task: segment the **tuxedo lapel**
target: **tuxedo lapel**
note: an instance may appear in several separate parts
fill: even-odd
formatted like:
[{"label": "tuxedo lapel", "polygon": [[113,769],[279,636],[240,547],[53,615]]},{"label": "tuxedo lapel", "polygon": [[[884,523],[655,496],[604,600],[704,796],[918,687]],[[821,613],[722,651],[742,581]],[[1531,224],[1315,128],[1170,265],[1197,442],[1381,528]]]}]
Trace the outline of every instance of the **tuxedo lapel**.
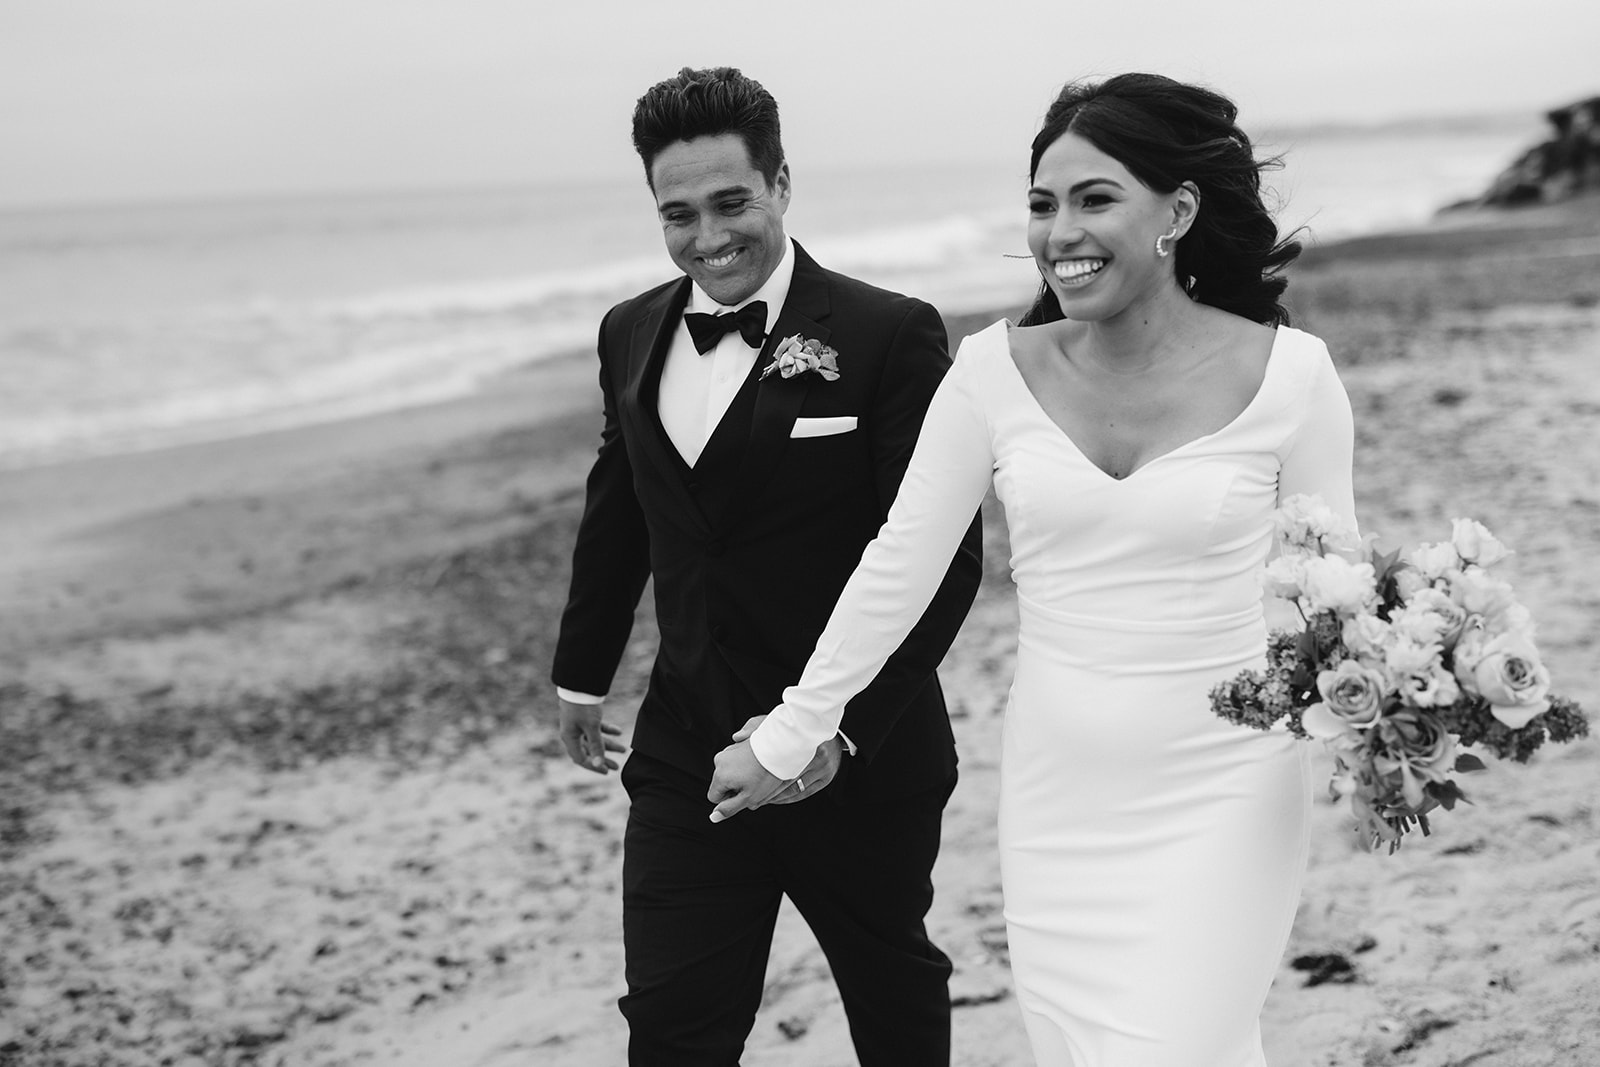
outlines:
[{"label": "tuxedo lapel", "polygon": [[[748,445],[722,512],[714,517],[716,527],[724,529],[736,522],[756,497],[789,443],[789,434],[806,397],[818,375],[809,372],[786,380],[775,373],[750,384],[756,392]],[[825,321],[830,313],[830,297],[826,277],[819,266],[795,243],[796,262],[788,296],[751,372],[753,378],[758,377],[783,339],[795,335],[827,343],[830,333]]]},{"label": "tuxedo lapel", "polygon": [[658,402],[660,382],[667,355],[690,294],[690,279],[684,278],[680,285],[667,289],[653,306],[635,322],[627,354],[626,388],[619,416],[624,420],[629,437],[639,445],[641,453],[649,459],[655,471],[643,474],[676,499],[682,511],[704,532],[709,532],[709,523],[685,480],[683,460],[667,437],[659,415]]}]

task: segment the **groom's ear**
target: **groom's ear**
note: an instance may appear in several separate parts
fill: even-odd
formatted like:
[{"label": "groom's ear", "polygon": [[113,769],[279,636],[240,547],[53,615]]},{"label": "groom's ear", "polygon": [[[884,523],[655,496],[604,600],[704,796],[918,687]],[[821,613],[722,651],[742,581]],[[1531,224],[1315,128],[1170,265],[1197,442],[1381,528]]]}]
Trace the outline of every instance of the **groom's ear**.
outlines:
[{"label": "groom's ear", "polygon": [[780,213],[786,212],[792,192],[792,187],[789,168],[786,159],[780,165],[770,187],[773,198],[779,205]]}]

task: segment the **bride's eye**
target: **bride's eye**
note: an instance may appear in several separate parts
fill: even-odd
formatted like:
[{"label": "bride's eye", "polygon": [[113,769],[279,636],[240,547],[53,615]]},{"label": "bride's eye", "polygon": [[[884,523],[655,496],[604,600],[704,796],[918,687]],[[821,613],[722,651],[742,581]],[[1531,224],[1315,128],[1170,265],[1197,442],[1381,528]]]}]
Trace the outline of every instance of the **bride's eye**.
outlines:
[{"label": "bride's eye", "polygon": [[1031,200],[1028,206],[1030,214],[1037,215],[1043,215],[1051,213],[1054,209],[1054,205],[1051,202],[1042,200]]}]

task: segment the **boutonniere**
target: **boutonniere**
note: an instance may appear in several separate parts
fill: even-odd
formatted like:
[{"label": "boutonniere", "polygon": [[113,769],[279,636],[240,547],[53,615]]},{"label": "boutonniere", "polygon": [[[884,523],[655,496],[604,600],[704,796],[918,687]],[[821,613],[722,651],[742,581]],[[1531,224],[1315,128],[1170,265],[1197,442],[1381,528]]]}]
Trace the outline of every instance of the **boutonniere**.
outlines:
[{"label": "boutonniere", "polygon": [[826,381],[836,381],[840,376],[838,365],[838,351],[814,339],[804,339],[797,334],[783,340],[776,349],[772,362],[761,371],[760,378],[764,379],[776,371],[785,379],[813,371]]}]

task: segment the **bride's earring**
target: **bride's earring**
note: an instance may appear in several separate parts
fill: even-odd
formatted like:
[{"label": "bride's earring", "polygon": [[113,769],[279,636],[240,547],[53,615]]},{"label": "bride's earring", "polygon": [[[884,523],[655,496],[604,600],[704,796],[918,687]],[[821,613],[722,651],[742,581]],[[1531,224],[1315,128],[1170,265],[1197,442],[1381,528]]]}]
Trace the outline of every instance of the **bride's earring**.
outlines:
[{"label": "bride's earring", "polygon": [[1171,231],[1155,239],[1155,251],[1158,257],[1165,258],[1171,254],[1171,249],[1167,242],[1175,241],[1178,231],[1176,223]]}]

